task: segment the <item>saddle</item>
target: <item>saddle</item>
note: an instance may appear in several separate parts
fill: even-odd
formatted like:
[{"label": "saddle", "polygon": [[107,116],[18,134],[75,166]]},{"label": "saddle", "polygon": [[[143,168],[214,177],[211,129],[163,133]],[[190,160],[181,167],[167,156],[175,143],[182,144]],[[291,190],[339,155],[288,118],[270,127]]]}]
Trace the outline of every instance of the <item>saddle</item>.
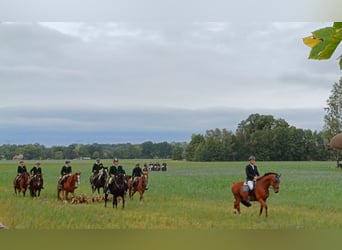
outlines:
[{"label": "saddle", "polygon": [[254,192],[254,190],[250,190],[248,185],[247,182],[244,182],[242,187],[242,191],[244,192],[248,192],[248,200],[250,201],[254,201],[256,200]]}]

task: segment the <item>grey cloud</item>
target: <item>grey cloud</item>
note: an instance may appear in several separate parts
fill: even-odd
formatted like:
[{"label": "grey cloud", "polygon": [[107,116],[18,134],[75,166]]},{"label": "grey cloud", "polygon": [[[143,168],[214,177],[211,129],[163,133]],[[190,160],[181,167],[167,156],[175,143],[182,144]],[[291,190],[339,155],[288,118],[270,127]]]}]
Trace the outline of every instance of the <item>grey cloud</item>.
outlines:
[{"label": "grey cloud", "polygon": [[318,61],[308,60],[309,48],[302,43],[302,38],[328,23],[260,23],[156,22],[122,23],[78,23],[69,25],[65,23],[52,24],[26,23],[0,24],[0,52],[2,56],[0,62],[0,114],[6,118],[0,126],[27,126],[43,130],[64,128],[87,131],[106,130],[143,129],[147,131],[199,131],[219,127],[234,130],[238,122],[255,112],[277,114],[281,117],[291,119],[295,125],[305,128],[319,129],[323,120],[322,111],[333,83],[340,79],[336,60]]},{"label": "grey cloud", "polygon": [[252,113],[268,114],[273,115],[277,118],[282,118],[288,121],[291,125],[306,129],[319,130],[323,119],[323,110],[311,109],[260,109],[252,108],[248,109],[232,108],[213,108],[199,109],[163,108],[145,109],[141,108],[131,109],[108,109],[104,110],[95,108],[63,109],[59,108],[49,109],[44,109],[44,107],[34,109],[30,108],[12,108],[4,107],[0,109],[0,116],[9,118],[2,122],[2,126],[14,126],[18,125],[22,126],[55,129],[62,129],[66,128],[74,130],[126,130],[138,131],[143,130],[190,131],[197,132],[215,128],[226,128],[234,132],[238,123],[245,119]]}]

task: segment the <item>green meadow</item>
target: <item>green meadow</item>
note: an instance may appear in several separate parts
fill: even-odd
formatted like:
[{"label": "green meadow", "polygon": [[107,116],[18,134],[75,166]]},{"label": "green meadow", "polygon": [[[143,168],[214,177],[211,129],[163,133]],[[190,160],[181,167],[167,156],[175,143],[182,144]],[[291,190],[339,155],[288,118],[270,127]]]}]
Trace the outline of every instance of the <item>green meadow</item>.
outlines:
[{"label": "green meadow", "polygon": [[[149,190],[145,191],[144,202],[139,202],[139,195],[135,195],[133,200],[126,198],[126,205],[123,210],[120,203],[118,209],[112,208],[111,202],[104,208],[104,202],[97,202],[86,204],[74,204],[58,201],[56,195],[57,178],[64,161],[42,161],[45,186],[39,198],[30,198],[28,191],[26,197],[15,196],[12,181],[16,174],[17,161],[0,161],[0,222],[12,229],[34,229],[38,230],[55,229],[206,229],[342,229],[342,170],[336,167],[336,162],[257,162],[260,173],[276,172],[281,174],[280,192],[276,195],[270,187],[270,196],[267,201],[268,207],[268,218],[263,215],[259,217],[259,203],[253,202],[250,208],[245,207],[241,204],[241,215],[233,214],[233,198],[230,188],[234,181],[245,180],[244,168],[247,162],[191,162],[167,160],[168,166],[168,172],[149,172]],[[89,178],[93,161],[74,161],[72,163],[73,171],[81,171],[81,183],[75,194],[92,197]],[[136,162],[149,163],[149,160],[120,160],[128,175],[130,174]],[[29,170],[33,165],[34,161],[25,161]],[[110,166],[112,160],[103,160],[104,166]]]}]

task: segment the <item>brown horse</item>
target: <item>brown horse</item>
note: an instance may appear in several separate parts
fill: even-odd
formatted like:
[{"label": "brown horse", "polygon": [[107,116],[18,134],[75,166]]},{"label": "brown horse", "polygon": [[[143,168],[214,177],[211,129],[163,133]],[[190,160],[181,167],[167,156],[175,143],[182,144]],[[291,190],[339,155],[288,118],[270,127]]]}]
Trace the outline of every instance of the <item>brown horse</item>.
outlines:
[{"label": "brown horse", "polygon": [[[250,195],[250,201],[258,201],[260,204],[260,210],[259,215],[260,217],[265,207],[265,215],[268,216],[267,207],[266,201],[269,196],[269,187],[272,186],[275,193],[279,193],[280,174],[270,172],[265,174],[262,176],[257,178],[254,189]],[[237,182],[232,185],[231,189],[235,199],[234,204],[235,214],[236,212],[240,213],[240,202],[249,208],[252,204],[248,201],[249,191],[245,190],[246,186],[242,180],[241,182]]]},{"label": "brown horse", "polygon": [[143,196],[147,186],[148,182],[148,174],[146,173],[142,173],[144,174],[140,177],[138,177],[138,179],[137,183],[133,184],[133,182],[132,178],[129,180],[128,185],[129,192],[129,196],[133,201],[133,197],[136,192],[138,192],[140,195],[140,201],[143,201]]},{"label": "brown horse", "polygon": [[40,195],[41,190],[43,186],[43,179],[42,174],[41,174],[37,173],[39,174],[34,175],[31,180],[29,188],[31,197],[39,197]]},{"label": "brown horse", "polygon": [[13,181],[14,189],[16,195],[21,193],[22,192],[24,198],[27,189],[29,178],[29,174],[28,172],[24,172],[17,176],[15,177]]},{"label": "brown horse", "polygon": [[[57,199],[62,200],[60,199],[67,200],[68,200],[68,194],[71,193],[73,198],[75,197],[75,190],[80,182],[80,173],[78,172],[76,172],[67,177],[66,178],[63,182],[61,186],[60,185],[58,182],[57,187]],[[60,195],[60,192],[63,191],[63,199]]]}]

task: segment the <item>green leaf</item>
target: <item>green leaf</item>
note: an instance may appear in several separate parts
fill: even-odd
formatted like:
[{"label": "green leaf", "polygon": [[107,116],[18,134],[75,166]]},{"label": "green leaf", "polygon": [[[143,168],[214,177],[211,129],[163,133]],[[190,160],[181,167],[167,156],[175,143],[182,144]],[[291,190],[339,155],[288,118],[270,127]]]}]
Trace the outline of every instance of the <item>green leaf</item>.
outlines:
[{"label": "green leaf", "polygon": [[342,22],[334,22],[333,27],[336,29],[341,29],[342,27]]},{"label": "green leaf", "polygon": [[312,32],[314,38],[322,40],[322,42],[313,47],[309,56],[310,59],[318,59],[320,60],[325,59],[329,59],[339,44],[341,40],[337,37],[333,37],[335,36],[339,36],[339,33],[337,33],[335,28],[331,27],[326,27]]},{"label": "green leaf", "polygon": [[338,32],[334,35],[333,36],[335,39],[342,40],[342,29],[338,30],[340,31],[336,31]]},{"label": "green leaf", "polygon": [[340,55],[339,65],[341,70],[342,70],[342,59]]}]

